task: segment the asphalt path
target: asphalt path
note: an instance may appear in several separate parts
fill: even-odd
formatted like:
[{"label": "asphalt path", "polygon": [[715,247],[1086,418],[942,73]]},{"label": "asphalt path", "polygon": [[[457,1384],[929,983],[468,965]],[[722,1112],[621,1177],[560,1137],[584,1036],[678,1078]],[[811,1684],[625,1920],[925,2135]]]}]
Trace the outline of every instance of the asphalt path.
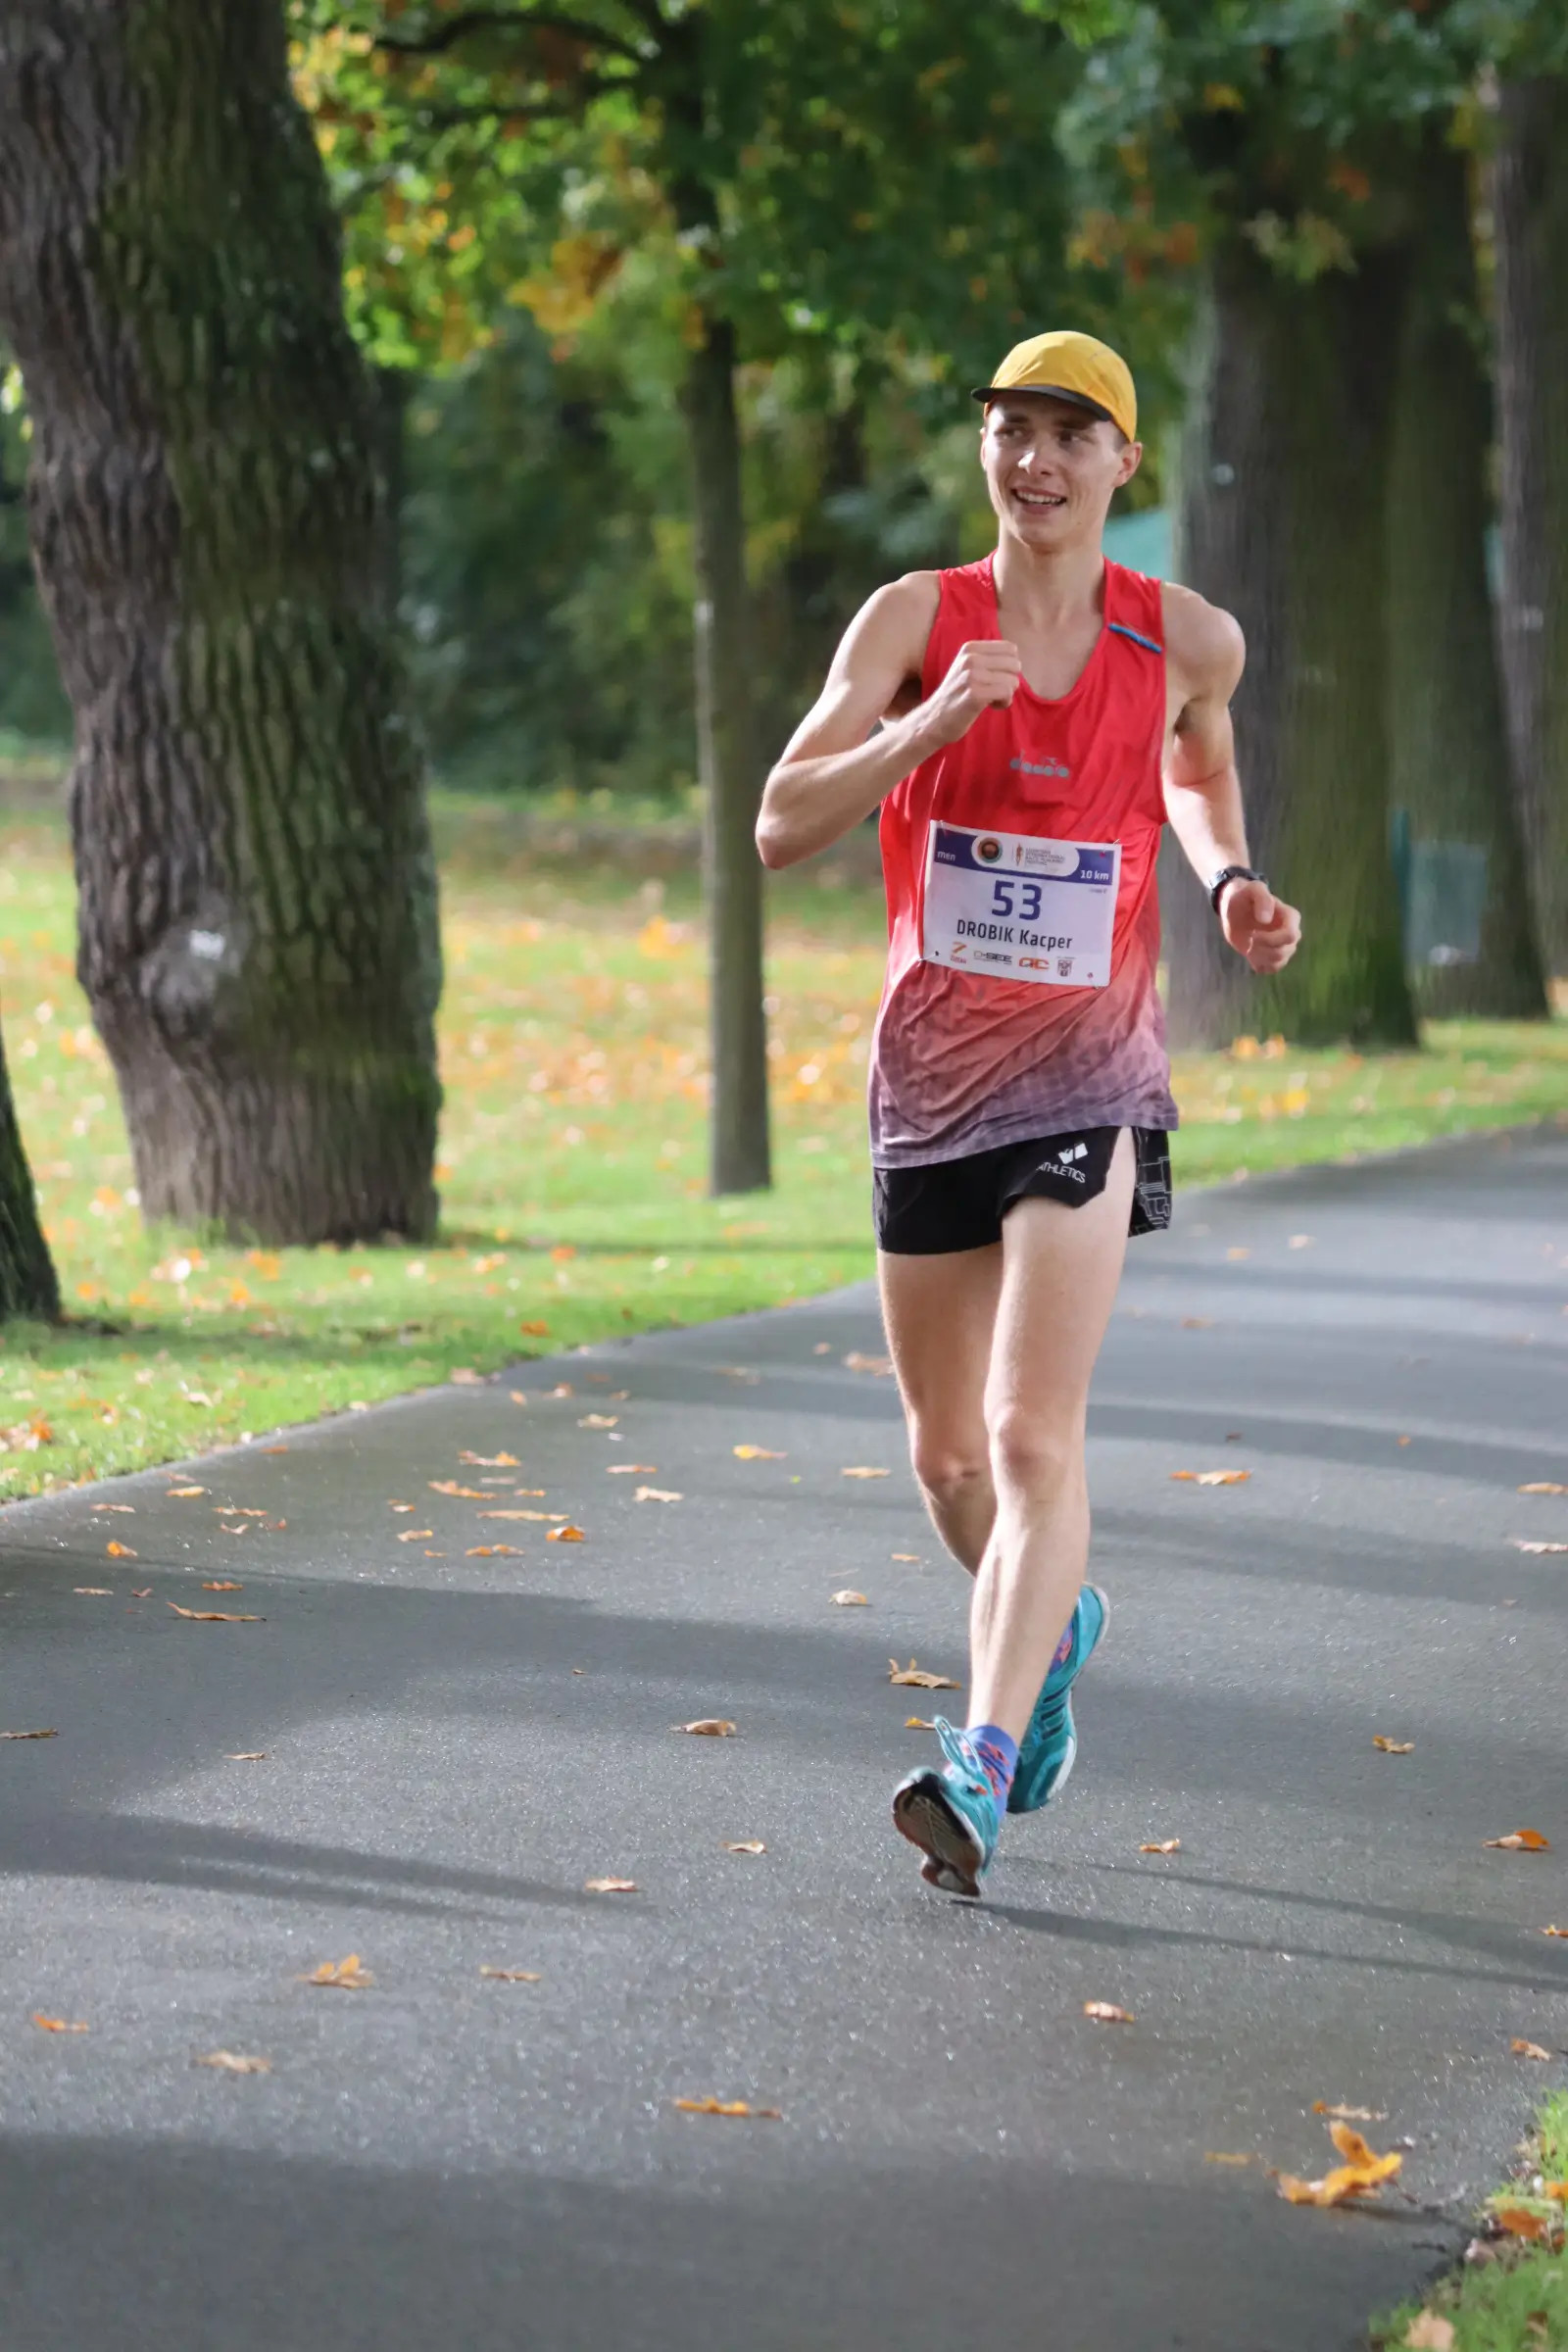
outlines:
[{"label": "asphalt path", "polygon": [[[0,1730],[55,1730],[0,1749],[0,2339],[7,2352],[397,2352],[446,2341],[466,2352],[928,2352],[973,2336],[1071,2352],[1335,2352],[1454,2251],[1539,2095],[1568,2072],[1510,2054],[1511,2036],[1568,2049],[1568,1554],[1516,1547],[1568,1540],[1568,1497],[1518,1490],[1568,1477],[1568,1136],[1529,1133],[1189,1197],[1171,1235],[1135,1243],[1090,1415],[1096,1571],[1114,1598],[1108,1644],[1083,1682],[1079,1772],[1059,1806],[1010,1826],[980,1907],[932,1894],[887,1817],[892,1785],[932,1743],[906,1724],[962,1698],[889,1684],[889,1659],[961,1676],[963,1583],[921,1522],[891,1384],[869,1292],[540,1362],[160,1473],[13,1508],[0,1521]],[[1387,2112],[1366,2133],[1405,2165],[1374,2213],[1296,2209],[1279,2199],[1268,2167],[1317,2177],[1334,2159],[1317,2100]],[[495,1509],[565,1510],[587,1540],[548,1543],[543,1520],[484,1518]],[[356,1990],[301,1982],[354,1952],[374,1984]],[[682,2112],[706,2096],[780,2110],[777,2120]],[[1486,1848],[1520,1826],[1552,1838],[1548,1854]],[[248,2076],[192,2063],[217,2049],[270,2062]],[[705,1716],[733,1720],[733,1739],[677,1734]],[[1088,2000],[1125,2007],[1133,2024],[1091,2023]],[[257,1616],[206,1624],[168,1605]],[[1172,1476],[1247,1470],[1223,1487]]]}]

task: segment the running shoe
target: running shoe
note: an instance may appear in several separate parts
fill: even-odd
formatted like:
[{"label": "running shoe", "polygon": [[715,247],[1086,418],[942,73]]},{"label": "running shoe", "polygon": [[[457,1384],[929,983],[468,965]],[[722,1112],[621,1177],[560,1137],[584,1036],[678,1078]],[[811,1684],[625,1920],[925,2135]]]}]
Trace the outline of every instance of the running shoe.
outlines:
[{"label": "running shoe", "polygon": [[893,1817],[898,1830],[925,1855],[920,1874],[931,1885],[952,1893],[978,1898],[981,1879],[995,1852],[1002,1820],[993,1790],[971,1737],[939,1717],[934,1726],[948,1762],[940,1769],[926,1765],[910,1774],[894,1792]]},{"label": "running shoe", "polygon": [[1017,1769],[1007,1800],[1008,1812],[1023,1813],[1042,1808],[1061,1791],[1072,1772],[1078,1748],[1071,1700],[1071,1688],[1102,1638],[1109,1611],[1108,1598],[1098,1586],[1083,1586],[1073,1615],[1073,1645],[1066,1662],[1048,1674],[1020,1747]]}]

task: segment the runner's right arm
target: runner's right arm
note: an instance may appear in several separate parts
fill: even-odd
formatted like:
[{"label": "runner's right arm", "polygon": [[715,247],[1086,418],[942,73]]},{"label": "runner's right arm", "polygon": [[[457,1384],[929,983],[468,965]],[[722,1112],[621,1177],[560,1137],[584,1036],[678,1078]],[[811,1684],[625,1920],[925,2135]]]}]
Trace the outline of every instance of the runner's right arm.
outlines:
[{"label": "runner's right arm", "polygon": [[905,715],[891,716],[910,681],[918,681],[940,596],[934,573],[911,573],[876,592],[853,621],[837,651],[823,691],[767,777],[756,830],[761,861],[770,868],[786,867],[824,849],[867,816],[894,786],[941,748],[961,738],[985,707],[1009,705],[1021,671],[1017,648],[1002,640],[977,641],[961,647],[941,685]]}]

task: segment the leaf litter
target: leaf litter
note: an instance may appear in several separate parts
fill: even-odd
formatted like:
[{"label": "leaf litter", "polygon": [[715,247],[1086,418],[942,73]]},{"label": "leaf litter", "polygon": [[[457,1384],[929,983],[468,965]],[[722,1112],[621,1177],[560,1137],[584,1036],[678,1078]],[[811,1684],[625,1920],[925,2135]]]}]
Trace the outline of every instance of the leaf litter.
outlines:
[{"label": "leaf litter", "polygon": [[1139,1848],[1141,1854],[1168,1855],[1181,1849],[1181,1838],[1171,1838],[1162,1841],[1142,1843]]},{"label": "leaf litter", "polygon": [[[0,1731],[0,1740],[47,1740],[57,1738],[59,1734],[56,1728],[45,1729],[11,1731]],[[1555,1934],[1561,1931],[1549,1930],[1545,1933]]]},{"label": "leaf litter", "polygon": [[1550,1851],[1550,1840],[1538,1830],[1527,1828],[1513,1832],[1498,1838],[1482,1841],[1485,1847],[1513,1851]]},{"label": "leaf litter", "polygon": [[615,1463],[607,1466],[607,1475],[636,1475],[645,1476],[658,1475],[658,1465],[632,1463]]},{"label": "leaf litter", "polygon": [[869,1606],[867,1595],[853,1589],[843,1589],[833,1592],[830,1596],[831,1604],[839,1607]]},{"label": "leaf litter", "polygon": [[170,1601],[166,1604],[176,1614],[186,1620],[201,1622],[247,1623],[266,1621],[261,1615],[206,1610],[194,1610]]},{"label": "leaf litter", "polygon": [[891,1473],[888,1469],[874,1466],[858,1465],[846,1467],[841,1470],[841,1476],[858,1480],[873,1480],[890,1477]]},{"label": "leaf litter", "polygon": [[32,2012],[31,2021],[38,2030],[59,2034],[85,2034],[90,2030],[87,2022],[73,2022],[51,2017],[41,2012]]},{"label": "leaf litter", "polygon": [[906,1667],[901,1669],[896,1658],[890,1659],[889,1681],[894,1685],[931,1690],[945,1689],[956,1690],[961,1688],[957,1682],[919,1668],[915,1660],[911,1659]]},{"label": "leaf litter", "polygon": [[373,1976],[364,1968],[358,1953],[352,1953],[339,1962],[323,1961],[314,1970],[300,1977],[298,1981],[314,1985],[347,1989],[368,1988],[374,1982]]},{"label": "leaf litter", "polygon": [[1510,2040],[1510,2054],[1538,2062],[1549,2062],[1552,2054],[1548,2049],[1528,2038],[1516,2036]]},{"label": "leaf litter", "polygon": [[583,1543],[587,1541],[586,1534],[580,1527],[570,1524],[565,1524],[547,1529],[546,1541],[550,1543]]},{"label": "leaf litter", "polygon": [[192,2064],[235,2075],[245,2076],[269,2074],[271,2070],[271,2061],[264,2056],[239,2054],[223,2049],[220,2049],[193,2057]]},{"label": "leaf litter", "polygon": [[749,1839],[734,1841],[724,1841],[723,1850],[730,1853],[752,1856],[760,1856],[767,1851],[764,1841],[757,1839]]},{"label": "leaf litter", "polygon": [[677,1733],[698,1737],[718,1738],[736,1737],[737,1725],[728,1719],[705,1718],[670,1727]]},{"label": "leaf litter", "polygon": [[1313,2102],[1312,2113],[1349,2123],[1374,2123],[1388,2120],[1388,2111],[1375,2111],[1366,2107],[1340,2103],[1328,2103],[1320,2100]]},{"label": "leaf litter", "polygon": [[731,1447],[734,1457],[743,1461],[758,1460],[781,1460],[788,1457],[785,1453],[750,1444],[740,1444]]},{"label": "leaf litter", "polygon": [[542,1973],[480,1964],[478,1975],[483,1979],[515,1983],[537,1983],[542,1981]]},{"label": "leaf litter", "polygon": [[1115,2004],[1100,2000],[1088,2000],[1083,2005],[1083,2014],[1096,2024],[1131,2024],[1136,2022],[1134,2014]]},{"label": "leaf litter", "polygon": [[591,1879],[584,1884],[584,1890],[595,1893],[627,1893],[640,1890],[637,1883],[628,1879],[615,1877],[600,1877]]},{"label": "leaf litter", "polygon": [[1336,2206],[1349,2199],[1368,2195],[1400,2172],[1404,2157],[1397,2150],[1378,2157],[1360,2133],[1347,2122],[1335,2119],[1329,2126],[1331,2140],[1344,2161],[1318,2180],[1308,2180],[1278,2171],[1275,2175],[1279,2193],[1287,2202],[1323,2207]]},{"label": "leaf litter", "polygon": [[1562,1494],[1568,1492],[1568,1486],[1558,1482],[1542,1481],[1520,1485],[1516,1491],[1521,1494]]},{"label": "leaf litter", "polygon": [[1233,1486],[1248,1482],[1252,1475],[1250,1470],[1222,1469],[1200,1472],[1180,1469],[1169,1474],[1172,1481],[1198,1484],[1203,1487]]},{"label": "leaf litter", "polygon": [[139,1555],[130,1547],[115,1540],[111,1540],[106,1546],[107,1556],[119,1558],[135,1558]]},{"label": "leaf litter", "polygon": [[647,1486],[639,1486],[634,1493],[634,1502],[652,1501],[668,1504],[680,1502],[685,1496],[679,1492],[662,1490]]},{"label": "leaf litter", "polygon": [[1383,1735],[1373,1735],[1372,1743],[1375,1749],[1393,1755],[1404,1755],[1414,1752],[1414,1741],[1396,1741]]},{"label": "leaf litter", "polygon": [[710,2094],[701,2098],[676,2097],[672,2103],[676,2109],[687,2113],[735,2119],[758,2120],[782,2120],[781,2110],[770,2107],[755,2107],[743,2100],[724,2102]]}]

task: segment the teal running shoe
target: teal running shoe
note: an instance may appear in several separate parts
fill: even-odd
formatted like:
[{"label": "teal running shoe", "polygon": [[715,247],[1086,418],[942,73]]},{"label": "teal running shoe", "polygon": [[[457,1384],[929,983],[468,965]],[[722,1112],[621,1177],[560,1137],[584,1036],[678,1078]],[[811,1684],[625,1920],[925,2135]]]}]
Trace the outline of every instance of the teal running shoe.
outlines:
[{"label": "teal running shoe", "polygon": [[921,1877],[942,1890],[974,1898],[980,1896],[982,1875],[993,1858],[1001,1829],[1001,1812],[970,1735],[938,1717],[934,1726],[948,1762],[940,1769],[927,1765],[910,1774],[894,1792],[893,1819],[900,1833],[924,1853]]},{"label": "teal running shoe", "polygon": [[1017,1769],[1007,1802],[1009,1813],[1025,1813],[1041,1808],[1058,1794],[1070,1777],[1076,1757],[1077,1741],[1071,1699],[1072,1687],[1103,1636],[1109,1612],[1108,1598],[1099,1587],[1083,1586],[1073,1615],[1073,1645],[1066,1662],[1048,1674],[1020,1747]]}]

